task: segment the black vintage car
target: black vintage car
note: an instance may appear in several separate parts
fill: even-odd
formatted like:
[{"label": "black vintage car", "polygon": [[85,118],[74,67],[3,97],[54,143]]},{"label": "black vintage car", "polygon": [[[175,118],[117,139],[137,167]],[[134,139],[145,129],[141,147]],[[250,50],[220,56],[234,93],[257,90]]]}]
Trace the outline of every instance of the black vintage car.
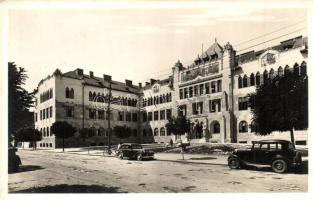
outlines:
[{"label": "black vintage car", "polygon": [[143,149],[142,145],[137,143],[123,143],[117,151],[116,155],[121,159],[127,158],[128,159],[135,159],[139,160],[148,159],[153,159],[154,157],[154,152],[150,150],[147,150]]},{"label": "black vintage car", "polygon": [[273,171],[279,173],[284,173],[292,167],[297,167],[301,166],[302,162],[302,158],[300,153],[296,150],[294,145],[290,142],[285,140],[262,140],[260,141],[253,141],[251,149],[242,149],[233,151],[231,155],[228,158],[228,166],[232,169],[244,168],[248,165],[260,166],[265,165],[270,165]]},{"label": "black vintage car", "polygon": [[20,157],[17,154],[16,156],[17,148],[13,147],[9,147],[8,150],[8,169],[9,173],[18,171],[20,165],[22,164],[21,161]]}]

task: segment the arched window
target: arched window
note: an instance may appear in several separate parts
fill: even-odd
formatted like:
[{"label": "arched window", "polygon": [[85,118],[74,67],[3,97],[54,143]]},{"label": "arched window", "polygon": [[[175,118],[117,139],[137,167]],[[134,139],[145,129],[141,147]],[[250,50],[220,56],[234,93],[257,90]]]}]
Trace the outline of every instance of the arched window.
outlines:
[{"label": "arched window", "polygon": [[166,97],[166,102],[169,102],[169,94],[167,92]]},{"label": "arched window", "polygon": [[154,136],[158,136],[158,128],[155,128],[154,131]]},{"label": "arched window", "polygon": [[171,135],[171,133],[169,129],[167,127],[166,130],[166,135],[169,136]]},{"label": "arched window", "polygon": [[46,137],[46,128],[44,126],[43,131],[43,137]]},{"label": "arched window", "polygon": [[219,122],[215,122],[213,126],[213,134],[217,134],[220,133],[220,126]]},{"label": "arched window", "polygon": [[91,91],[89,91],[89,101],[92,101],[93,100],[93,96]]},{"label": "arched window", "polygon": [[299,75],[300,75],[300,69],[298,64],[296,63],[294,66],[294,74]]},{"label": "arched window", "polygon": [[47,136],[48,138],[49,136],[49,130],[50,132],[49,127],[47,127],[46,130],[47,134],[46,132]]},{"label": "arched window", "polygon": [[255,85],[255,77],[253,73],[251,73],[250,78],[250,85],[253,86]]},{"label": "arched window", "polygon": [[65,96],[66,98],[70,98],[70,91],[68,87],[66,87],[65,92]]},{"label": "arched window", "polygon": [[278,76],[281,76],[279,77],[283,76],[283,70],[281,66],[278,68]]},{"label": "arched window", "polygon": [[169,102],[173,101],[172,100],[172,96],[170,92],[169,94]]},{"label": "arched window", "polygon": [[251,132],[256,132],[256,127],[254,122],[252,121],[250,125],[250,128]]},{"label": "arched window", "polygon": [[290,75],[290,69],[288,65],[286,65],[284,69],[284,74],[286,77],[289,73]]},{"label": "arched window", "polygon": [[263,83],[267,83],[269,76],[268,78],[268,73],[266,69],[263,74]]},{"label": "arched window", "polygon": [[238,78],[238,88],[242,88],[242,77],[240,75]]},{"label": "arched window", "polygon": [[248,125],[246,121],[241,121],[239,124],[239,131],[240,133],[247,132],[248,132]]},{"label": "arched window", "polygon": [[272,67],[269,74],[270,79],[273,79],[274,77],[274,69]]},{"label": "arched window", "polygon": [[301,64],[301,72],[300,70],[301,76],[305,76],[307,73],[307,68],[306,63],[304,60]]},{"label": "arched window", "polygon": [[105,129],[102,127],[101,126],[98,130],[98,136],[105,136]]},{"label": "arched window", "polygon": [[135,136],[136,138],[137,134],[137,129],[133,129],[132,133],[133,131],[133,136]]},{"label": "arched window", "polygon": [[163,126],[160,130],[160,136],[165,136],[165,128]]},{"label": "arched window", "polygon": [[244,75],[243,80],[243,87],[248,87],[247,79],[247,75]]},{"label": "arched window", "polygon": [[153,136],[153,133],[152,128],[147,129],[150,130],[148,132],[148,136]]},{"label": "arched window", "polygon": [[89,132],[88,135],[90,137],[96,136],[97,130],[95,127],[91,127]]},{"label": "arched window", "polygon": [[260,84],[260,73],[258,71],[256,74],[256,85],[259,86]]},{"label": "arched window", "polygon": [[43,137],[43,132],[42,128],[40,128],[40,132],[42,137]]},{"label": "arched window", "polygon": [[147,133],[146,129],[143,129],[143,137],[146,137],[147,135]]},{"label": "arched window", "polygon": [[74,99],[74,90],[75,89],[71,88],[70,93],[70,98],[73,99]]},{"label": "arched window", "polygon": [[95,101],[96,99],[96,92],[93,92],[92,99],[92,101]]}]

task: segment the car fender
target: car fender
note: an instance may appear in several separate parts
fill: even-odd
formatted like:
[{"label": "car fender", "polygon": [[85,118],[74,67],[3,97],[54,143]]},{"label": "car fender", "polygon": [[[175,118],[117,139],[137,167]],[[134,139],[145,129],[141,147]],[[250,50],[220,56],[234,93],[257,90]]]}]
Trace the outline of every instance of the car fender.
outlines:
[{"label": "car fender", "polygon": [[20,158],[17,154],[16,157],[16,161],[18,165],[21,165],[22,163]]},{"label": "car fender", "polygon": [[289,159],[282,155],[278,154],[279,155],[275,155],[271,160],[271,164],[274,160],[278,159],[281,159],[287,162],[288,165],[291,163]]}]

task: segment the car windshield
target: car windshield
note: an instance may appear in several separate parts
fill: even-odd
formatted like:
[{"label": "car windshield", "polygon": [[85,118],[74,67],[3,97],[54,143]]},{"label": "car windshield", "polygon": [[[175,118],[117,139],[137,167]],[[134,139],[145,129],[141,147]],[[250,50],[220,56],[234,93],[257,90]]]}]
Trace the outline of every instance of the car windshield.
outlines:
[{"label": "car windshield", "polygon": [[295,149],[295,146],[291,143],[288,144],[288,149]]}]

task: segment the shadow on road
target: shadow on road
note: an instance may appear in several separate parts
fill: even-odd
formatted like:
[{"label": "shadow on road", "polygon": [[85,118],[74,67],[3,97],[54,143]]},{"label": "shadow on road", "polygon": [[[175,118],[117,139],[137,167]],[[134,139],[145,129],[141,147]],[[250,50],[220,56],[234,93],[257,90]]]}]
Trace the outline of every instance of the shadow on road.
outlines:
[{"label": "shadow on road", "polygon": [[119,191],[119,187],[109,187],[98,185],[74,185],[60,184],[58,185],[49,186],[35,187],[31,188],[12,192],[10,193],[124,193],[126,192]]},{"label": "shadow on road", "polygon": [[19,170],[14,172],[9,172],[9,174],[18,173],[26,172],[31,171],[39,170],[44,169],[43,167],[36,165],[23,165],[21,166],[20,166]]},{"label": "shadow on road", "polygon": [[[296,169],[291,169],[286,173],[295,174],[308,174],[308,161],[303,161],[302,166],[300,168]],[[246,166],[245,169],[248,170],[258,171],[269,172],[273,172],[272,168],[270,167],[258,167],[250,166]]]}]

